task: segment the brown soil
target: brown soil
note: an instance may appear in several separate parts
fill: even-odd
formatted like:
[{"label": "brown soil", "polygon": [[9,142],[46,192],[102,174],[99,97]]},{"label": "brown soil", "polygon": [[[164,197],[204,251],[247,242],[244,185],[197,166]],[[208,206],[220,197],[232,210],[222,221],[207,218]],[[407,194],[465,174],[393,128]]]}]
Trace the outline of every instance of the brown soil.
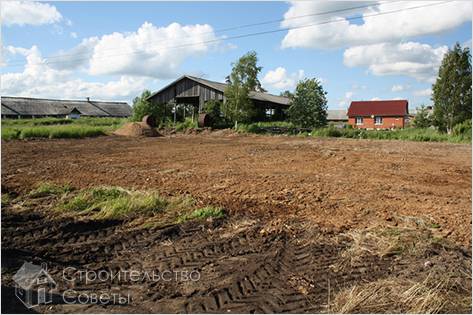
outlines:
[{"label": "brown soil", "polygon": [[115,131],[114,132],[115,135],[131,137],[155,137],[159,135],[155,128],[152,127],[145,122],[129,122],[131,123],[126,123],[126,124]]},{"label": "brown soil", "polygon": [[[351,257],[351,249],[359,245],[351,236],[328,231],[299,220],[294,220],[283,226],[262,221],[235,218],[228,220],[195,221],[163,228],[145,228],[130,230],[121,221],[75,221],[71,219],[55,219],[37,210],[41,205],[37,204],[34,213],[7,208],[2,217],[2,302],[2,312],[26,312],[12,295],[14,285],[12,277],[25,260],[38,265],[46,263],[50,274],[57,283],[56,294],[51,305],[35,307],[34,311],[46,313],[231,313],[330,312],[334,298],[346,288],[387,279],[420,282],[430,278],[436,283],[445,280],[450,283],[441,312],[471,313],[471,278],[467,277],[471,269],[471,252],[456,246],[431,242],[414,254],[385,254],[361,250]],[[72,289],[76,294],[113,293],[131,297],[123,305],[94,303],[65,305],[61,293]],[[88,282],[79,276],[81,271],[110,274],[129,271],[152,275],[171,271],[177,274],[194,274],[194,282],[184,276],[156,279],[104,278]],[[407,312],[387,305],[382,305],[387,312]],[[416,241],[419,243],[425,239],[416,235]],[[80,272],[67,273],[72,268]],[[69,281],[74,275],[77,280]]]},{"label": "brown soil", "polygon": [[243,136],[231,134],[224,136],[212,133],[208,135],[175,135],[166,137],[132,139],[114,136],[77,140],[17,141],[2,142],[2,187],[17,192],[30,190],[38,182],[51,181],[59,183],[69,183],[79,188],[102,184],[134,188],[157,189],[167,195],[189,194],[197,198],[201,204],[221,205],[232,212],[260,217],[301,218],[325,227],[333,227],[342,231],[356,227],[363,227],[376,223],[395,224],[406,220],[439,226],[438,232],[464,245],[471,245],[471,146],[454,144],[340,139],[320,139],[277,136]]},{"label": "brown soil", "polygon": [[[51,140],[2,142],[2,189],[21,196],[2,210],[2,302],[2,312],[25,311],[13,295],[12,276],[25,260],[38,264],[47,263],[49,272],[57,282],[59,293],[71,287],[80,292],[119,292],[132,298],[126,305],[66,305],[62,303],[37,307],[36,312],[71,313],[107,313],[190,312],[195,313],[330,312],[341,307],[333,304],[340,292],[366,283],[391,283],[392,279],[419,282],[429,279],[450,285],[444,291],[442,312],[471,313],[471,145],[382,141],[226,135],[211,133],[207,135],[179,135],[157,138],[130,138],[114,136],[79,140]],[[119,220],[93,221],[61,218],[49,208],[55,201],[53,196],[33,199],[23,196],[39,182],[69,183],[80,189],[103,184],[143,189],[156,189],[167,195],[193,195],[200,205],[221,205],[230,212],[226,218],[157,227],[130,228],[130,224]],[[71,266],[80,270],[191,271],[199,271],[200,279],[194,282],[180,278],[170,281],[68,282],[63,279],[63,270]],[[368,227],[378,226],[384,238],[378,240]],[[383,305],[388,312],[409,312],[389,305]],[[359,306],[358,311],[372,310]],[[404,236],[405,229],[413,232]]]}]

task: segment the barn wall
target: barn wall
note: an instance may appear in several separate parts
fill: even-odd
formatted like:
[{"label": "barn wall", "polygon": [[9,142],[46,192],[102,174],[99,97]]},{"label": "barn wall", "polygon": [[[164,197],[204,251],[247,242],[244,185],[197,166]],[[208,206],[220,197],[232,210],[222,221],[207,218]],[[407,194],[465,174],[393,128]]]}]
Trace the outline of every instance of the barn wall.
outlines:
[{"label": "barn wall", "polygon": [[218,91],[209,87],[187,78],[184,79],[170,86],[153,97],[152,101],[156,104],[162,104],[171,102],[175,97],[199,97],[199,111],[201,111],[203,107],[204,103],[210,100],[223,100],[224,98],[223,92]]}]

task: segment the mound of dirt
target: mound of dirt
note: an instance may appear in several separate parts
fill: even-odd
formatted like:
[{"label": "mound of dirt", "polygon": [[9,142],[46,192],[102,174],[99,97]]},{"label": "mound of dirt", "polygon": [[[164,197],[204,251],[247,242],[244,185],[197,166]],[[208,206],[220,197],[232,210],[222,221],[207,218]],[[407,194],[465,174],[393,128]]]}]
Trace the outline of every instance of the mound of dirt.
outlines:
[{"label": "mound of dirt", "polygon": [[123,126],[115,131],[114,134],[116,135],[132,137],[155,137],[160,135],[156,130],[147,124],[143,122],[130,122],[132,123],[127,123]]}]

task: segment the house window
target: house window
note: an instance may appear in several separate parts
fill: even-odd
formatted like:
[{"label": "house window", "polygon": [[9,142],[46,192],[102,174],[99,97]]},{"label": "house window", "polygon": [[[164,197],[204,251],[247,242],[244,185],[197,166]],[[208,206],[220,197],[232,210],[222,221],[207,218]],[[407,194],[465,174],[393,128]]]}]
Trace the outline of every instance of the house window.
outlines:
[{"label": "house window", "polygon": [[382,117],[378,116],[375,116],[375,125],[382,125],[383,121]]},{"label": "house window", "polygon": [[362,125],[363,123],[363,117],[356,117],[355,121],[356,125]]}]

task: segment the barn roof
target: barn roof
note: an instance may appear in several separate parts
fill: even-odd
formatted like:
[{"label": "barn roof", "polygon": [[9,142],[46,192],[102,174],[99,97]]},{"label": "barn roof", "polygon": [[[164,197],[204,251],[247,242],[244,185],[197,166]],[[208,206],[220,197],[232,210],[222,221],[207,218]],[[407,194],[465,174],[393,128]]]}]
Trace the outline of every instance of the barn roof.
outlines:
[{"label": "barn roof", "polygon": [[[148,97],[151,98],[156,95],[165,90],[176,83],[185,78],[187,78],[218,91],[224,93],[227,84],[225,83],[218,82],[205,79],[188,75],[183,75],[171,83],[156,92],[153,93]],[[287,97],[279,96],[263,92],[251,91],[249,94],[250,99],[261,101],[270,102],[283,105],[289,105],[289,100]]]},{"label": "barn roof", "polygon": [[348,120],[347,111],[345,110],[327,110],[327,120],[332,121],[339,121]]},{"label": "barn roof", "polygon": [[380,116],[403,116],[408,115],[408,100],[384,100],[382,101],[355,101],[351,102],[348,112],[348,117],[361,116],[373,116],[371,115]]},{"label": "barn roof", "polygon": [[4,108],[8,109],[13,112],[13,115],[19,115],[30,116],[34,115],[38,116],[42,115],[46,116],[51,115],[65,115],[70,113],[75,108],[83,115],[88,116],[105,117],[109,116],[122,117],[126,117],[131,115],[131,108],[126,102],[112,102],[72,100],[44,99],[20,97],[11,97],[6,96],[1,97],[2,109],[2,114],[10,114],[6,110],[4,113]]}]

